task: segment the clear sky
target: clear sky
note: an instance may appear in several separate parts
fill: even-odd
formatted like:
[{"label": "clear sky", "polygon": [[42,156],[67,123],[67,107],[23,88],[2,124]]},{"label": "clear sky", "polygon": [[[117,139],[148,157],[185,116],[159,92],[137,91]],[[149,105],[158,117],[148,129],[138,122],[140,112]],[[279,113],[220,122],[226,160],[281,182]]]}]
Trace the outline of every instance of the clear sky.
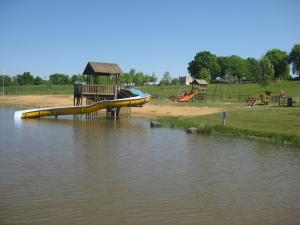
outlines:
[{"label": "clear sky", "polygon": [[300,43],[300,0],[235,0],[209,0],[205,1],[195,0],[108,0],[101,1],[81,0],[0,0],[0,73],[14,75],[27,71],[45,78],[52,73],[58,72],[72,75],[83,72],[85,66],[88,61],[97,61],[118,63],[125,72],[134,67],[137,71],[151,74],[153,72],[160,78],[165,71],[169,71],[173,77],[187,74],[187,65],[199,51],[208,50],[219,56],[226,56],[235,54],[245,58],[250,57],[260,58],[267,51],[273,48],[278,48],[289,52],[295,43]]}]

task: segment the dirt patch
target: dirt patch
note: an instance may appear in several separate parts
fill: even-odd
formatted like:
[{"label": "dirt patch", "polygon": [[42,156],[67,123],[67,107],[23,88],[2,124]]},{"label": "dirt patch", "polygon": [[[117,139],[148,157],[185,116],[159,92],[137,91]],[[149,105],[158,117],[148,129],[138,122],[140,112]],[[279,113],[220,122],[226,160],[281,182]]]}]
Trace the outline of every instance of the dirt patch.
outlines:
[{"label": "dirt patch", "polygon": [[0,96],[0,104],[9,105],[20,107],[28,108],[33,107],[40,107],[38,108],[45,107],[66,106],[74,105],[73,104],[73,96],[69,95],[16,95],[12,96],[8,95],[10,96]]},{"label": "dirt patch", "polygon": [[199,107],[179,106],[169,106],[155,105],[147,104],[142,107],[136,108],[132,108],[131,113],[132,111],[132,115],[136,116],[147,117],[170,116],[187,116],[206,115],[216,113],[221,111],[222,110],[218,108],[208,107]]},{"label": "dirt patch", "polygon": [[[142,107],[135,107],[131,108],[131,115],[139,117],[148,117],[171,116],[180,116],[178,115],[187,116],[204,115],[216,113],[222,109],[210,107],[199,107],[177,106],[151,105],[151,103],[145,105]],[[39,108],[44,107],[67,106],[73,106],[73,95],[15,95],[13,96],[0,96],[0,104],[16,106],[20,108],[28,108],[37,107]]]}]

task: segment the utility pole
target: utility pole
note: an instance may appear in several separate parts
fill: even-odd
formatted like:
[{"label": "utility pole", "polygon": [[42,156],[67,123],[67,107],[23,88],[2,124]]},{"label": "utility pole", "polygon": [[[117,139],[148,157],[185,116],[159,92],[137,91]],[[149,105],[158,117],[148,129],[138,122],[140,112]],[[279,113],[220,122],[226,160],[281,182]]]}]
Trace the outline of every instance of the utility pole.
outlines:
[{"label": "utility pole", "polygon": [[3,80],[2,78],[3,87],[3,91],[2,89],[3,93],[3,97],[4,95],[4,75],[2,75]]}]

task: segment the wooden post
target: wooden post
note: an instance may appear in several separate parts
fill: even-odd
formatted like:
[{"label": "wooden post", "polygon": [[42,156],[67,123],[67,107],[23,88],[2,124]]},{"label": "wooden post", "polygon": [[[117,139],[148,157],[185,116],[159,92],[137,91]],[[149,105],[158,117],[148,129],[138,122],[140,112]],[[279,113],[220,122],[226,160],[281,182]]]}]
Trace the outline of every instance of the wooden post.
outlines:
[{"label": "wooden post", "polygon": [[227,114],[224,110],[222,113],[223,123],[223,127],[227,126],[226,125],[226,118]]}]

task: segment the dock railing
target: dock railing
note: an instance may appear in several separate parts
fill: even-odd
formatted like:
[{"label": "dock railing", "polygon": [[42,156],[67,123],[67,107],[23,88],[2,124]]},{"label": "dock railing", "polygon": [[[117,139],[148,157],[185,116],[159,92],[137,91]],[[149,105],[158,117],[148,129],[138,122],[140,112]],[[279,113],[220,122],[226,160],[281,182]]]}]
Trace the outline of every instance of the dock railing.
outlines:
[{"label": "dock railing", "polygon": [[80,84],[74,84],[74,96],[87,95],[113,95],[115,94],[116,86],[106,85],[98,85]]}]

